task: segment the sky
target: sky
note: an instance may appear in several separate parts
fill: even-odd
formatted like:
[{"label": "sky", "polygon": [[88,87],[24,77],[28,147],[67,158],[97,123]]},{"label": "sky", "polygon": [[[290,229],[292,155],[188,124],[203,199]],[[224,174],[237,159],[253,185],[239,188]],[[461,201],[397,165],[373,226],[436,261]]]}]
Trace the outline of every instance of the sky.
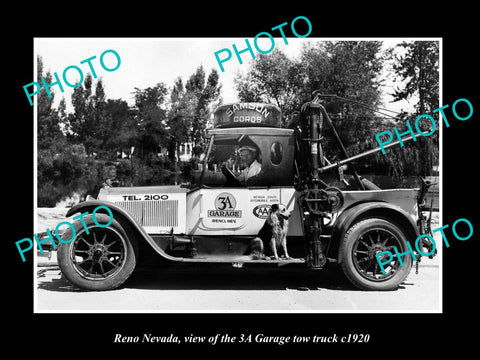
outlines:
[{"label": "sky", "polygon": [[[81,68],[84,74],[91,71],[87,63],[79,64],[83,60],[96,56],[91,62],[98,76],[102,78],[107,99],[123,99],[133,106],[133,94],[134,88],[146,89],[162,81],[169,89],[173,86],[175,79],[180,76],[185,83],[189,76],[195,72],[198,66],[203,66],[207,76],[212,69],[217,69],[222,87],[221,97],[224,103],[237,102],[234,86],[234,78],[238,72],[246,72],[253,60],[248,52],[242,53],[243,64],[239,64],[234,54],[231,59],[223,64],[226,71],[221,72],[214,55],[215,52],[228,47],[233,53],[232,44],[236,44],[239,50],[245,48],[245,38],[35,38],[34,42],[35,56],[39,54],[43,58],[44,71],[56,72],[61,80],[64,69],[72,64]],[[281,50],[288,56],[293,58],[299,56],[301,48],[305,43],[332,39],[308,38],[288,38],[288,45],[281,38],[275,38],[275,47]],[[116,50],[122,61],[117,70],[109,72],[102,68],[99,61],[100,56],[105,50]],[[56,105],[62,96],[67,99],[67,111],[71,110],[70,99],[73,89],[65,85],[63,95],[57,86],[51,88],[55,93]],[[386,96],[384,106],[397,112],[401,109],[410,110],[414,104],[405,102],[395,104],[385,103],[390,99]],[[383,40],[385,46],[392,46],[405,39],[394,38],[366,39],[369,40]],[[113,53],[107,53],[104,58],[107,67],[114,67],[116,62]],[[68,70],[67,79],[73,84],[79,81],[79,76],[75,70]],[[269,49],[270,40],[260,38],[259,48]],[[360,40],[358,39],[337,39],[334,40]],[[392,86],[391,82],[387,81],[386,86]],[[386,88],[385,92],[393,90]],[[269,43],[262,43],[263,39]],[[253,39],[248,40],[253,44]]]}]

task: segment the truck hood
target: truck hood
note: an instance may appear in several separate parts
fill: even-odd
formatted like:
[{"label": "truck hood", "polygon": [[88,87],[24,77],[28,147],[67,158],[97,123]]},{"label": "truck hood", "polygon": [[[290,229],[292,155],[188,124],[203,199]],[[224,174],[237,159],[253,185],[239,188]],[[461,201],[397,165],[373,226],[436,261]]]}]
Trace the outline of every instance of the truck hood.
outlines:
[{"label": "truck hood", "polygon": [[168,185],[166,186],[149,186],[127,187],[120,187],[102,188],[99,193],[98,198],[100,200],[108,200],[107,197],[116,196],[130,195],[149,194],[167,194],[165,195],[176,193],[187,193],[188,189],[179,185]]},{"label": "truck hood", "polygon": [[173,230],[176,233],[184,233],[186,225],[186,200],[188,189],[180,186],[144,186],[140,187],[119,187],[115,188],[101,189],[98,196],[98,200],[108,201],[117,205],[123,208],[130,213],[149,234],[156,234],[169,233]]}]

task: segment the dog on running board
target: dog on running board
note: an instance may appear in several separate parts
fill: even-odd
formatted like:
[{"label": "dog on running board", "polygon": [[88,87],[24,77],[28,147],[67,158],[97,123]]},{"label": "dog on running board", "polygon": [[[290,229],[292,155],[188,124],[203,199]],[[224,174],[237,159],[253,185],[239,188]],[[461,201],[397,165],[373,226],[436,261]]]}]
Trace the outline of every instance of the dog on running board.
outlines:
[{"label": "dog on running board", "polygon": [[290,259],[287,248],[288,220],[291,215],[287,208],[283,205],[273,204],[270,211],[267,219],[267,223],[271,226],[272,230],[271,237],[269,245],[274,259],[278,260],[279,258],[277,250],[278,249],[282,250],[284,259]]},{"label": "dog on running board", "polygon": [[[290,259],[287,248],[288,219],[290,218],[291,214],[283,205],[273,204],[270,209],[267,219],[256,237],[249,243],[246,253],[246,255],[241,258],[254,260],[269,259],[279,259],[277,248],[281,248],[284,258]],[[265,256],[264,248],[267,247],[272,255],[271,257]]]}]

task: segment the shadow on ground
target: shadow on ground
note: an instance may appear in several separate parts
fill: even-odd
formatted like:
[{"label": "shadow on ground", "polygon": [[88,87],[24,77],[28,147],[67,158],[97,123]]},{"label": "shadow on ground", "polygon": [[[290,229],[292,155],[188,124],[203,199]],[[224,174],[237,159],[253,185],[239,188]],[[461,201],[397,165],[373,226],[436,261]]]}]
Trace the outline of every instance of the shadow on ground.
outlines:
[{"label": "shadow on ground", "polygon": [[[338,266],[333,265],[327,269],[317,270],[290,267],[270,268],[249,267],[237,268],[230,266],[220,266],[208,266],[182,267],[159,269],[136,269],[131,276],[119,289],[164,290],[276,290],[319,291],[323,289],[343,291],[359,290],[347,280]],[[49,267],[44,269],[40,268],[37,273],[38,283],[38,289],[59,292],[82,292],[83,290],[77,288],[70,284],[63,276],[58,267]],[[400,291],[411,285],[407,280],[399,287]]]},{"label": "shadow on ground", "polygon": [[356,289],[340,272],[333,269],[316,270],[295,268],[265,268],[251,267],[237,268],[224,266],[215,268],[207,267],[186,270],[182,269],[161,271],[137,271],[125,285],[127,287],[145,289],[186,290],[190,289],[205,290],[288,290],[322,290],[320,289],[352,290]]}]

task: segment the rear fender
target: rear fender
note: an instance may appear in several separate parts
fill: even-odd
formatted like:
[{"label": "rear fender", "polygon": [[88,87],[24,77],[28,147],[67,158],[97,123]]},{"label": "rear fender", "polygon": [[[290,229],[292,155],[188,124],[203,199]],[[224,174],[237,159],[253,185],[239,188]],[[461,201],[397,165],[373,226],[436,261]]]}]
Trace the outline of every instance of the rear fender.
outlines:
[{"label": "rear fender", "polygon": [[[70,217],[76,213],[82,213],[87,212],[92,213],[95,208],[99,206],[106,206],[112,211],[113,217],[116,220],[122,225],[128,224],[128,226],[137,238],[145,241],[160,255],[165,258],[170,260],[179,261],[179,259],[166,254],[155,242],[152,238],[138,222],[135,218],[123,208],[111,202],[100,200],[89,200],[75,205],[66,212],[66,217]],[[100,209],[96,212],[108,214],[105,209]]]},{"label": "rear fender", "polygon": [[[382,218],[395,224],[406,234],[406,237],[414,249],[414,244],[416,239],[420,234],[415,222],[409,214],[401,208],[391,203],[374,201],[375,202],[358,203],[348,208],[341,213],[335,222],[332,232],[332,243],[339,244],[345,236],[346,233],[353,224],[363,219],[373,217]],[[340,262],[340,255],[337,254],[338,261]]]}]

